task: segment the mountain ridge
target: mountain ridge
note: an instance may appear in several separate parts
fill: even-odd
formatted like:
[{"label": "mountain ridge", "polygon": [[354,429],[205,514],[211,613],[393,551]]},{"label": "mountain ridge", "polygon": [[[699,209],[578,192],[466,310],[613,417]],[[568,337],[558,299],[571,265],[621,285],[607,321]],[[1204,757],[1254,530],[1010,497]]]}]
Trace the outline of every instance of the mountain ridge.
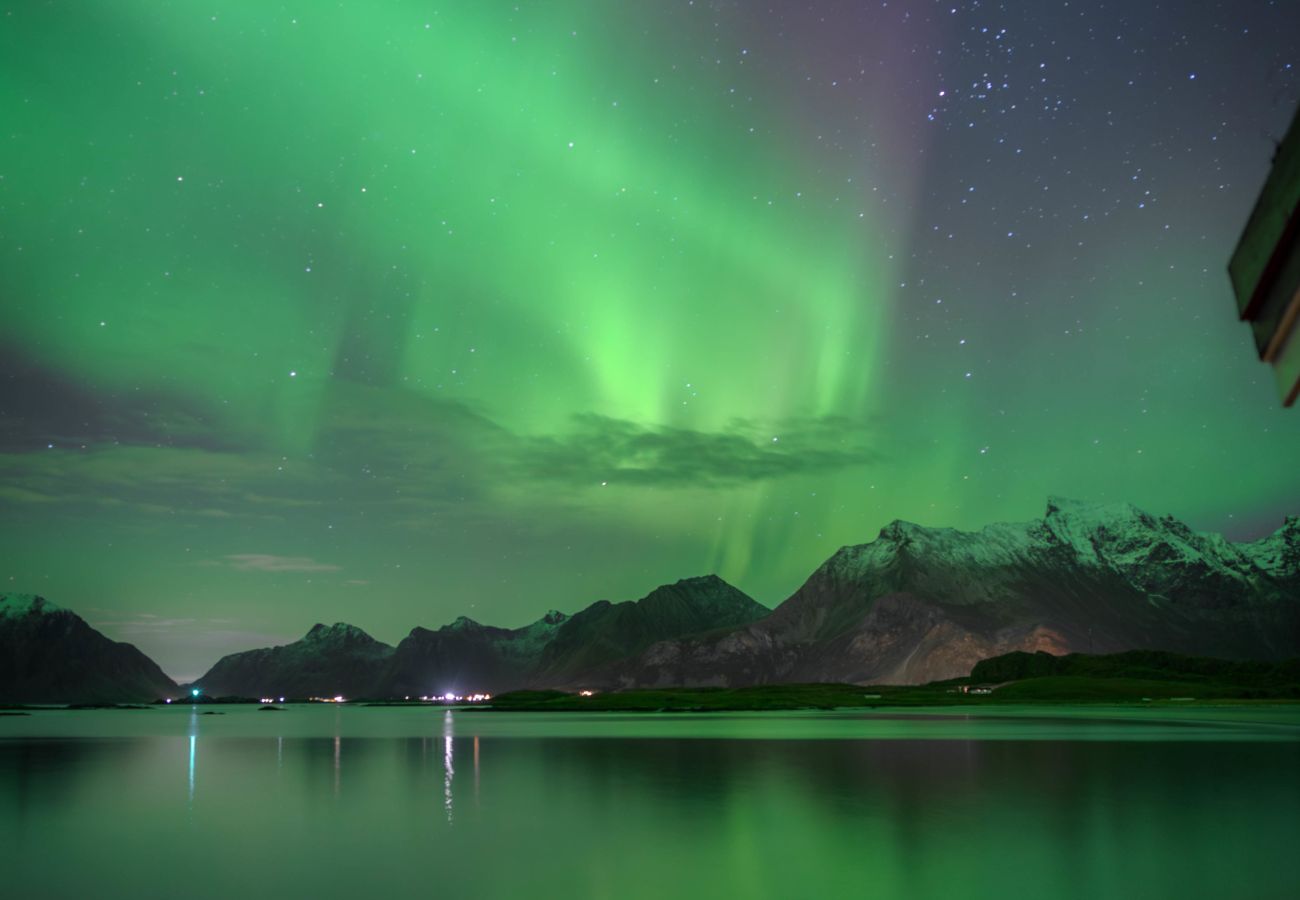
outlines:
[{"label": "mountain ridge", "polygon": [[[786,600],[770,611],[714,574],[661,585],[635,601],[597,601],[571,615],[552,610],[520,629],[499,628],[462,616],[436,629],[416,627],[394,646],[379,642],[355,625],[316,623],[298,642],[226,655],[193,684],[208,693],[254,696],[415,696],[524,688],[731,686],[798,681],[915,683],[964,675],[981,659],[1012,652],[1097,653],[1147,649],[1244,659],[1277,659],[1300,655],[1300,517],[1288,516],[1274,532],[1251,541],[1232,542],[1217,534],[1196,532],[1172,516],[1156,517],[1130,504],[1093,504],[1049,496],[1043,518],[1014,523],[992,523],[972,532],[892,520],[869,542],[840,547]],[[4,594],[0,599],[0,639],[14,622],[64,613],[44,599]]]},{"label": "mountain ridge", "polygon": [[178,686],[147,656],[132,644],[114,641],[97,631],[73,611],[57,606],[36,594],[0,593],[0,703],[111,703],[150,700],[175,692]]},{"label": "mountain ridge", "polygon": [[768,617],[712,642],[666,642],[625,663],[604,687],[644,687],[830,680],[913,683],[962,675],[980,658],[1012,651],[1164,649],[1244,657],[1277,658],[1300,653],[1300,523],[1291,516],[1273,533],[1255,541],[1231,542],[1216,534],[1199,534],[1171,516],[1156,518],[1130,504],[1091,504],[1051,497],[1043,518],[1019,523],[993,523],[973,532],[892,520],[872,542],[841,547]]},{"label": "mountain ridge", "polygon": [[201,677],[185,688],[199,690],[211,696],[269,696],[324,697],[365,695],[377,687],[376,667],[392,656],[394,648],[375,639],[357,626],[338,622],[331,625],[316,622],[299,641],[266,648],[257,648],[223,656]]},{"label": "mountain ridge", "polygon": [[195,688],[210,696],[422,696],[452,692],[481,692],[582,677],[587,670],[616,661],[661,639],[732,626],[757,619],[770,611],[713,574],[661,585],[638,600],[613,603],[602,599],[570,616],[552,609],[530,624],[513,629],[483,624],[463,614],[439,628],[414,627],[395,647],[378,642],[358,627],[345,623],[315,624],[302,638],[289,644],[228,654],[186,688]]}]

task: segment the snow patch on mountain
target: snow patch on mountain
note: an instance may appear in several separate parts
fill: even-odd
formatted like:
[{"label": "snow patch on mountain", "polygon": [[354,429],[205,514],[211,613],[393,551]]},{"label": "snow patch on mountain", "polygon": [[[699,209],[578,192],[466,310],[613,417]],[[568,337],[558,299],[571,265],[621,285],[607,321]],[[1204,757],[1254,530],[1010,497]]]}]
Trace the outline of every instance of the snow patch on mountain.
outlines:
[{"label": "snow patch on mountain", "polygon": [[62,612],[62,608],[37,595],[16,593],[0,594],[0,618],[16,618],[29,615],[48,614]]},{"label": "snow patch on mountain", "polygon": [[1181,574],[1204,578],[1209,575],[1246,584],[1259,575],[1292,572],[1300,563],[1300,526],[1294,516],[1276,533],[1253,543],[1233,543],[1217,534],[1199,534],[1171,516],[1158,518],[1130,504],[1093,504],[1052,496],[1043,519],[1020,523],[995,523],[976,531],[924,526],[897,520],[882,529],[878,538],[870,543],[842,548],[821,568],[827,575],[851,579],[904,566],[914,569],[980,570],[1006,569],[1052,557],[1083,567],[1111,571],[1129,579],[1137,578],[1145,584]]}]

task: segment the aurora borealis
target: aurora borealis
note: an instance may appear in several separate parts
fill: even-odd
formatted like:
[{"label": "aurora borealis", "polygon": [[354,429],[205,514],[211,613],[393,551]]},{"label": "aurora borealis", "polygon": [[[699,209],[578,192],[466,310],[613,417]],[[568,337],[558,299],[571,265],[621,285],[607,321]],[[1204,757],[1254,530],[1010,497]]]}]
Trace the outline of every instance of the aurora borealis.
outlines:
[{"label": "aurora borealis", "polygon": [[40,593],[149,653],[175,677],[195,676],[224,652],[293,639],[317,621],[348,621],[391,643],[416,624],[434,627],[462,614],[509,627],[602,598],[634,599],[661,583],[713,571],[773,607],[839,545],[868,541],[892,518],[965,528],[1041,515],[1047,494],[1130,503],[1238,537],[1259,535],[1300,509],[1300,417],[1283,409],[1236,313],[1224,267],[1300,95],[1297,4],[907,3],[208,3],[7,3],[0,18],[0,496],[4,589]]}]

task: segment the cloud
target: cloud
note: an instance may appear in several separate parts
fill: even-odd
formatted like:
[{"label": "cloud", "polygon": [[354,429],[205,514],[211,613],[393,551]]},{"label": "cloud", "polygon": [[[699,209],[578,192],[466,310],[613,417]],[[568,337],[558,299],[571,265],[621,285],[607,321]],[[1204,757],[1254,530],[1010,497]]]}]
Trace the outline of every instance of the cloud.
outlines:
[{"label": "cloud", "polygon": [[221,452],[190,448],[106,444],[79,448],[42,449],[32,452],[0,454],[0,500],[26,504],[49,503],[98,507],[121,507],[156,516],[192,516],[210,520],[246,516],[261,517],[291,509],[319,506],[323,489],[339,493],[347,477],[309,459],[289,459],[269,452]]},{"label": "cloud", "polygon": [[191,617],[168,617],[145,613],[127,614],[103,612],[110,614],[106,618],[103,614],[97,618],[89,620],[89,624],[101,630],[113,631],[121,635],[134,636],[156,634],[166,634],[176,630],[196,626],[199,620]]},{"label": "cloud", "polygon": [[[160,522],[195,523],[239,519],[278,521],[328,509],[371,516],[392,526],[426,531],[466,526],[471,518],[516,528],[532,519],[521,507],[575,503],[574,488],[612,485],[667,489],[716,489],[863,467],[882,461],[876,424],[829,416],[763,421],[737,419],[715,430],[682,428],[591,414],[575,415],[549,433],[531,434],[510,430],[465,404],[422,396],[416,392],[333,382],[326,391],[310,452],[290,454],[267,447],[237,451],[187,447],[105,443],[0,454],[0,500],[27,506],[61,504],[70,516],[85,508],[115,508]],[[237,569],[272,571],[333,571],[310,559],[281,564],[251,554]],[[235,559],[212,564],[234,566]]]},{"label": "cloud", "polygon": [[0,486],[0,500],[7,500],[12,502],[31,503],[54,503],[59,502],[59,497],[31,490],[17,486]]},{"label": "cloud", "polygon": [[586,486],[606,482],[669,487],[719,487],[871,465],[881,460],[872,424],[839,416],[808,416],[762,422],[736,418],[720,430],[708,431],[644,423],[588,413],[573,416],[554,434],[525,434],[507,428],[466,404],[400,391],[383,393],[355,385],[334,390],[317,460],[337,471],[366,471],[374,484],[389,487],[392,503],[481,500],[501,483]]},{"label": "cloud", "polygon": [[310,557],[279,556],[270,554],[234,554],[223,557],[228,567],[243,571],[284,572],[331,572],[340,570],[341,566],[320,562]]},{"label": "cloud", "polygon": [[201,449],[215,451],[238,451],[251,446],[247,435],[240,436],[221,418],[219,405],[198,396],[147,386],[121,392],[95,385],[52,367],[11,340],[0,339],[0,382],[6,385],[5,403],[0,410],[0,452],[26,452],[50,447],[81,447],[107,443]]},{"label": "cloud", "polygon": [[603,482],[659,486],[722,486],[859,467],[878,462],[881,456],[871,447],[864,425],[838,417],[805,418],[766,425],[738,419],[723,431],[709,432],[679,428],[645,426],[633,422],[594,415],[575,416],[573,430],[562,435],[521,440],[513,463],[517,473],[531,478],[581,485]]}]

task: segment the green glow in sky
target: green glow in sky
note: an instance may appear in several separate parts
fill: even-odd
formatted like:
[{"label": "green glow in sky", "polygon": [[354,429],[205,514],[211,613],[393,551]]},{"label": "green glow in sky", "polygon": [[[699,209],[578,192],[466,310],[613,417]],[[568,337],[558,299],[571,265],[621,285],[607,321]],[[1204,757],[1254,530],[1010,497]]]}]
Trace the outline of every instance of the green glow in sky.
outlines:
[{"label": "green glow in sky", "polygon": [[[511,626],[602,598],[636,598],[660,582],[713,571],[774,606],[838,545],[867,541],[893,517],[964,527],[1040,514],[1047,493],[1131,502],[1211,528],[1250,534],[1296,505],[1297,416],[1282,413],[1233,316],[1223,267],[1268,160],[1253,143],[1218,147],[1238,179],[1226,193],[1198,158],[1155,153],[1158,136],[1222,112],[1222,94],[1195,95],[1155,116],[1178,60],[1155,56],[1153,86],[1121,97],[1062,73],[1079,119],[1094,105],[1125,121],[1129,142],[1084,138],[1035,102],[928,114],[942,86],[960,83],[966,23],[925,16],[795,20],[737,9],[665,4],[213,4],[114,1],[17,5],[0,24],[0,333],[8,387],[0,427],[0,503],[5,587],[42,593],[151,653],[174,675],[194,675],[225,651],[292,638],[317,621],[348,620],[389,641],[462,614]],[[1287,49],[1263,27],[1259,45],[1207,46],[1206,70]],[[1230,113],[1242,133],[1280,119],[1255,90]]]}]

